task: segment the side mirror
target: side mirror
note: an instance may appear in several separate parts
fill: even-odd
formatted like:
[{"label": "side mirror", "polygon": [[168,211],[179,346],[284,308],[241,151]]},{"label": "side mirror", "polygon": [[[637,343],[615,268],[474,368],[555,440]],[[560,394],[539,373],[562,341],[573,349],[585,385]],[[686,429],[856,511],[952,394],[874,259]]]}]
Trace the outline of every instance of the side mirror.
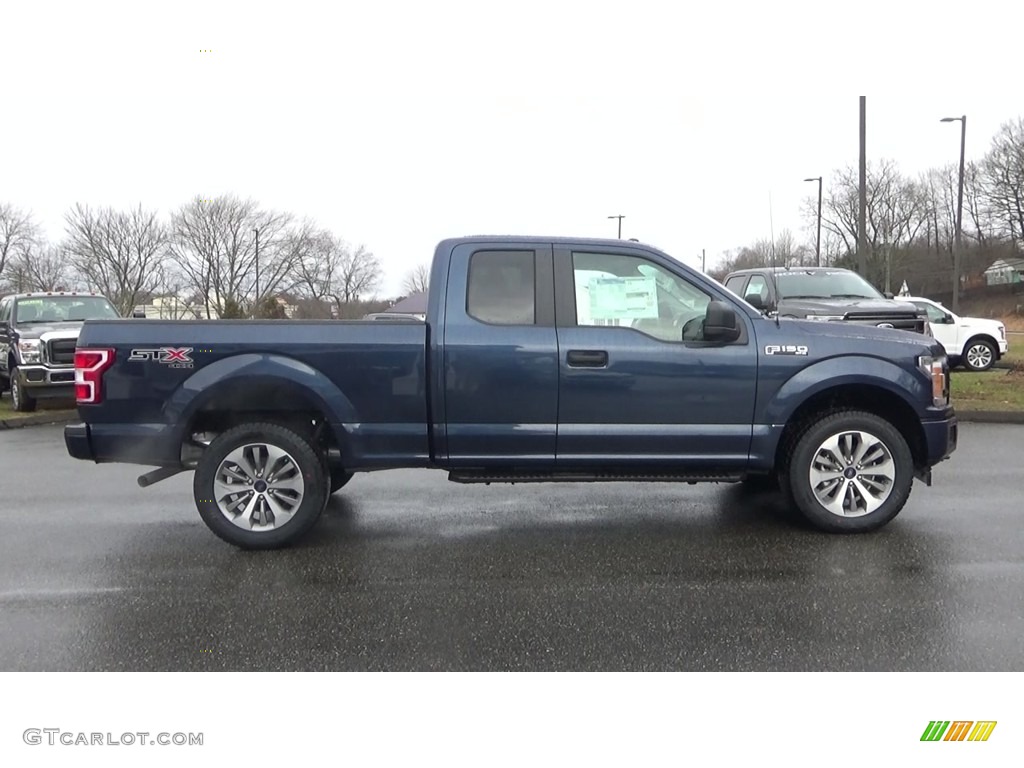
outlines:
[{"label": "side mirror", "polygon": [[737,340],[740,336],[740,326],[735,311],[722,301],[713,301],[708,304],[703,325],[703,336],[705,341],[731,342]]},{"label": "side mirror", "polygon": [[144,310],[135,309],[132,313],[131,317],[134,319],[146,319],[146,314]]},{"label": "side mirror", "polygon": [[760,311],[765,311],[765,304],[760,293],[755,293],[745,297],[745,300],[752,306]]},{"label": "side mirror", "polygon": [[884,297],[889,300],[893,300],[895,298],[893,293],[889,292],[890,291],[886,291],[882,293]]},{"label": "side mirror", "polygon": [[954,322],[952,315],[948,314],[947,313],[944,317],[942,322],[945,324],[953,324]]}]

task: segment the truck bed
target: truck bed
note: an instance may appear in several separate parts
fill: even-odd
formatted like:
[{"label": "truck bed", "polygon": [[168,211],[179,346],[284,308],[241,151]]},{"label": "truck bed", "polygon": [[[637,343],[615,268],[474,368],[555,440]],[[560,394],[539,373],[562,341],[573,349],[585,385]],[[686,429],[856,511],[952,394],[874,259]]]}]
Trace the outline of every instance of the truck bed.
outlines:
[{"label": "truck bed", "polygon": [[[103,377],[103,400],[98,405],[79,405],[80,414],[89,425],[88,440],[94,460],[157,465],[174,464],[179,457],[167,453],[170,433],[186,435],[194,428],[197,413],[230,404],[233,408],[243,407],[247,399],[273,404],[275,409],[302,410],[307,405],[315,406],[332,426],[351,434],[355,462],[387,466],[389,455],[428,457],[428,408],[426,390],[427,323],[415,321],[384,323],[368,321],[177,321],[119,320],[86,322],[81,334],[78,347],[115,349],[115,361]],[[129,456],[118,446],[133,445]],[[312,396],[318,403],[300,401]]]}]

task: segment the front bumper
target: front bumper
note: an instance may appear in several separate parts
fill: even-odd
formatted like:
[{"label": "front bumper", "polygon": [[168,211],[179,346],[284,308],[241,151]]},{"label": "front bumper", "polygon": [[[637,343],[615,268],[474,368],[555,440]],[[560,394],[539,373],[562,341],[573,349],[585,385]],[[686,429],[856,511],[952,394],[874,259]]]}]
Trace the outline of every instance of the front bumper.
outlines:
[{"label": "front bumper", "polygon": [[28,364],[18,366],[15,373],[22,387],[33,399],[62,398],[73,398],[75,394],[75,372],[73,367],[61,367],[53,368],[43,365]]},{"label": "front bumper", "polygon": [[955,415],[951,413],[947,418],[939,420],[923,422],[927,455],[927,465],[930,467],[948,458],[956,450],[958,441],[958,421]]},{"label": "front bumper", "polygon": [[1008,339],[1002,339],[999,343],[999,353],[1000,357],[1005,356],[1008,352]]}]

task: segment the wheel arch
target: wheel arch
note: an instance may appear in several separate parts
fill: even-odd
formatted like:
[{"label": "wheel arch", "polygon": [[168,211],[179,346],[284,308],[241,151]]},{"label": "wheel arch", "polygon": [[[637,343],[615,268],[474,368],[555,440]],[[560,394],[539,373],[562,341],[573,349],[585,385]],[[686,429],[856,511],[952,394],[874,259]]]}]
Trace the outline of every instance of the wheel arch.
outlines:
[{"label": "wheel arch", "polygon": [[299,361],[279,355],[256,355],[250,354],[224,359],[203,368],[185,382],[165,404],[164,414],[169,423],[179,424],[176,441],[184,448],[195,434],[207,432],[220,433],[245,422],[276,423],[308,435],[315,434],[324,441],[324,447],[344,453],[354,449],[344,424],[358,422],[354,407],[334,383],[317,370]]},{"label": "wheel arch", "polygon": [[826,388],[814,393],[799,404],[787,419],[777,444],[774,458],[776,467],[784,467],[793,447],[794,440],[799,436],[808,423],[815,421],[830,413],[846,410],[858,410],[874,414],[893,425],[906,439],[915,467],[922,468],[928,466],[927,445],[924,429],[914,408],[902,397],[887,387],[871,384],[857,384],[847,383]]}]

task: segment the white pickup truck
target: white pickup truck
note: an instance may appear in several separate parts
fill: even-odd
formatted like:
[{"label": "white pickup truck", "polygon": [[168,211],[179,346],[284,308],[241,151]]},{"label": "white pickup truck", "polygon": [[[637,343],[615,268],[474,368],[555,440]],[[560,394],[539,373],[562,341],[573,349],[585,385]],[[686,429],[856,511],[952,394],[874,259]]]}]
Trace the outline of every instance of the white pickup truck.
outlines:
[{"label": "white pickup truck", "polygon": [[972,371],[983,371],[991,368],[998,359],[1007,353],[1008,347],[1005,326],[999,321],[981,318],[963,317],[954,314],[938,302],[922,297],[899,297],[903,300],[911,302],[926,312],[934,337],[944,346],[952,364],[960,364]]}]

